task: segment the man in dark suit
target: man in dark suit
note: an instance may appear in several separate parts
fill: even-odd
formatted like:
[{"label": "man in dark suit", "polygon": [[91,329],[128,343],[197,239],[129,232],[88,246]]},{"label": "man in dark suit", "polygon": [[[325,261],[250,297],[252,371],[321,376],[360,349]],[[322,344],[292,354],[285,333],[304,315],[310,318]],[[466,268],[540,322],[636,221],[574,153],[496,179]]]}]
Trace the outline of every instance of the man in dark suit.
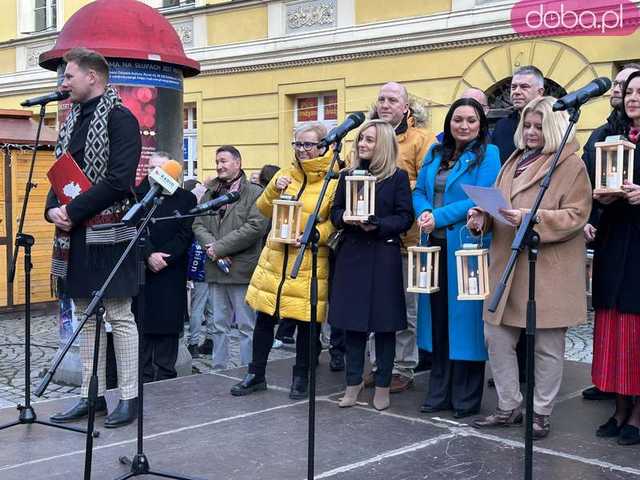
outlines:
[{"label": "man in dark suit", "polygon": [[[133,308],[142,338],[141,365],[144,382],[175,378],[177,374],[175,367],[178,351],[179,336],[182,331],[187,307],[187,253],[192,241],[192,228],[193,218],[178,220],[161,221],[151,225],[144,254],[147,268],[144,290],[144,319],[140,323],[139,298],[133,299]],[[162,202],[154,213],[154,217],[172,216],[177,211],[184,214],[197,205],[196,196],[192,193],[180,187],[171,196],[163,196]],[[149,160],[149,169],[161,167],[170,160],[168,153],[156,151]],[[140,186],[138,193],[143,196],[151,188],[146,178]]]}]

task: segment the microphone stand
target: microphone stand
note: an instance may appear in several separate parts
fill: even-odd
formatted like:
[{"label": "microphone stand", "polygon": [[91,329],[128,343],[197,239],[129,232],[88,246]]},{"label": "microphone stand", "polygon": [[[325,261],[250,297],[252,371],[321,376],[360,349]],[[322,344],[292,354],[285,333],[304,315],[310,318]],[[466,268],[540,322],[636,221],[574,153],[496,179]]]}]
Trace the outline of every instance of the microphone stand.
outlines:
[{"label": "microphone stand", "polygon": [[15,248],[9,270],[8,283],[13,284],[15,277],[20,246],[24,248],[24,264],[25,320],[25,331],[24,346],[25,354],[24,367],[25,371],[24,376],[25,390],[24,405],[18,404],[19,417],[16,421],[0,426],[0,430],[23,424],[38,424],[86,434],[86,430],[70,426],[60,425],[36,419],[38,418],[31,404],[31,293],[32,247],[35,243],[35,238],[31,235],[23,233],[24,224],[31,190],[37,186],[33,181],[33,175],[37,152],[46,108],[45,104],[41,104],[39,114],[39,119],[28,176],[26,183],[18,229],[15,240]]},{"label": "microphone stand", "polygon": [[[142,253],[146,242],[141,239],[151,218],[162,201],[163,197],[156,197],[153,205],[142,221],[134,237],[129,243],[114,267],[101,287],[94,295],[83,315],[84,317],[66,344],[58,353],[51,368],[44,377],[35,394],[39,396],[43,394],[64,357],[91,315],[96,314],[96,332],[94,346],[92,373],[89,385],[88,400],[88,425],[86,441],[84,473],[84,480],[91,480],[93,440],[93,431],[98,389],[98,382],[97,369],[99,353],[100,331],[104,313],[102,299],[108,287],[134,246],[137,246],[139,281],[139,285],[144,285],[144,262]],[[140,367],[141,351],[141,337],[139,334],[138,405],[138,427],[137,438],[138,452],[132,461],[123,456],[119,459],[121,463],[131,463],[131,471],[117,480],[125,479],[140,475],[150,475],[181,480],[199,480],[194,478],[183,477],[163,472],[151,471],[148,460],[142,449],[143,441],[143,392],[142,371]],[[144,288],[138,291],[138,304],[143,306],[139,313],[144,311]],[[114,226],[119,224],[109,224]]]},{"label": "microphone stand", "polygon": [[309,340],[309,363],[310,367],[309,378],[309,404],[308,427],[307,480],[314,480],[315,442],[316,365],[316,336],[317,329],[318,283],[317,267],[319,232],[317,228],[319,212],[331,180],[339,178],[339,175],[333,172],[334,166],[339,160],[342,144],[340,139],[334,145],[334,154],[328,170],[324,178],[315,208],[308,218],[300,243],[300,249],[292,268],[291,278],[295,279],[299,272],[307,247],[310,246],[312,255],[311,281],[310,292],[310,317]]},{"label": "microphone stand", "polygon": [[536,310],[535,284],[536,266],[540,237],[534,229],[537,222],[537,213],[543,198],[550,185],[552,176],[557,166],[560,155],[566,144],[569,136],[580,116],[580,107],[567,109],[570,116],[570,120],[560,145],[554,156],[550,167],[542,181],[539,190],[529,213],[525,214],[512,244],[512,252],[507,264],[489,304],[488,310],[494,314],[497,310],[505,291],[509,279],[515,266],[518,257],[526,247],[528,251],[528,298],[526,314],[526,418],[524,468],[525,480],[533,480],[533,400],[535,376],[534,366],[535,358]]}]

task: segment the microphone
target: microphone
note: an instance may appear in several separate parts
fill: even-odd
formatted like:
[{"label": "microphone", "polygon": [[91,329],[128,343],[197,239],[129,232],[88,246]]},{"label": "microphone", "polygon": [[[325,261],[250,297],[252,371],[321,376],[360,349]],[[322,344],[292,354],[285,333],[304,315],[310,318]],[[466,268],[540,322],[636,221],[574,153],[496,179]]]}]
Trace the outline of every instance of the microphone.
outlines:
[{"label": "microphone", "polygon": [[600,96],[606,93],[610,89],[612,84],[611,80],[605,77],[598,77],[585,86],[558,99],[554,104],[552,108],[553,111],[560,111],[580,107],[592,98]]},{"label": "microphone", "polygon": [[236,191],[219,196],[216,198],[201,204],[195,207],[188,211],[188,215],[195,214],[199,214],[211,210],[216,210],[225,205],[233,203],[240,199],[240,193]]},{"label": "microphone", "polygon": [[24,107],[29,107],[37,105],[41,105],[42,106],[50,102],[63,100],[68,98],[70,95],[70,91],[58,91],[45,95],[25,100],[20,105]]},{"label": "microphone", "polygon": [[146,210],[156,197],[161,193],[168,195],[172,195],[179,186],[178,180],[180,179],[182,172],[182,167],[178,161],[170,160],[160,167],[156,167],[148,173],[148,177],[151,188],[140,202],[136,203],[125,215],[122,220],[122,223],[129,225],[137,223],[143,211]]},{"label": "microphone", "polygon": [[318,144],[318,148],[325,148],[334,143],[341,141],[346,136],[348,132],[360,126],[365,121],[365,115],[361,112],[357,112],[349,115],[347,117],[341,124],[331,130]]}]

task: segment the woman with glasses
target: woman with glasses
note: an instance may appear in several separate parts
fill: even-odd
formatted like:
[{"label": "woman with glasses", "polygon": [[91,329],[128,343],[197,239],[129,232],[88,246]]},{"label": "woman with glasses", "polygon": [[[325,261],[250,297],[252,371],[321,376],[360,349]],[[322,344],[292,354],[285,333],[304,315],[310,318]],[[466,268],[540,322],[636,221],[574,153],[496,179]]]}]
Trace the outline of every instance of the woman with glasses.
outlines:
[{"label": "woman with glasses", "polygon": [[[307,250],[298,275],[295,279],[291,278],[291,269],[299,251],[299,246],[274,242],[269,239],[263,250],[248,289],[246,300],[257,313],[256,324],[254,331],[252,361],[243,380],[231,388],[231,395],[242,396],[267,388],[265,373],[268,357],[274,341],[274,327],[279,321],[288,320],[297,326],[296,356],[289,397],[293,399],[305,399],[308,395],[308,370],[317,364],[317,358],[309,359],[310,288],[311,270],[311,250]],[[291,195],[303,204],[301,225],[305,225],[317,202],[323,179],[329,168],[333,152],[328,149],[318,149],[318,143],[328,132],[320,122],[302,125],[296,132],[293,147],[294,162],[291,167],[277,172],[256,202],[258,208],[266,218],[272,216],[273,201],[279,198],[281,194]],[[328,217],[337,182],[331,182],[321,205],[317,227],[320,234],[318,258],[318,322],[325,318],[327,306],[329,269],[327,240],[334,229]],[[316,330],[317,354],[320,353],[320,325]]]},{"label": "woman with glasses", "polygon": [[[413,222],[410,186],[407,173],[397,168],[398,146],[393,128],[384,120],[373,120],[364,124],[358,134],[351,168],[341,175],[331,211],[331,220],[337,229],[343,229],[343,239],[337,253],[331,293],[331,307],[329,311],[329,321],[333,328],[345,329],[347,390],[338,406],[347,407],[354,406],[363,387],[363,374],[366,344],[370,332],[375,332],[376,361],[374,406],[378,411],[390,407],[389,395],[395,351],[395,332],[407,329],[407,322],[403,280],[400,235],[409,230]],[[376,177],[374,214],[364,221],[345,220],[347,195],[345,177],[354,170],[363,170]]]}]

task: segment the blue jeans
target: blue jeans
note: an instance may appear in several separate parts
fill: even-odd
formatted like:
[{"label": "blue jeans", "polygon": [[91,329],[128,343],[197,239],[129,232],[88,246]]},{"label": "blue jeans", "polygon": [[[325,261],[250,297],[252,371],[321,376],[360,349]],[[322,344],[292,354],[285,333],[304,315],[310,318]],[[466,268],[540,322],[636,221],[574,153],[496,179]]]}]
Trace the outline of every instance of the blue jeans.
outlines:
[{"label": "blue jeans", "polygon": [[213,329],[213,368],[226,368],[229,360],[229,343],[231,332],[231,326],[234,320],[237,325],[240,337],[240,360],[242,365],[248,364],[252,358],[252,350],[253,332],[255,327],[256,317],[255,313],[245,301],[246,292],[248,288],[248,284],[226,284],[212,283],[214,302],[216,306],[214,314]]},{"label": "blue jeans", "polygon": [[[210,284],[206,282],[194,282],[194,287],[191,291],[191,307],[190,324],[188,342],[189,345],[199,345],[203,343],[206,337],[211,339],[213,334],[213,318],[214,312],[213,293],[210,288]],[[203,320],[206,320],[206,335],[202,328]]]}]

